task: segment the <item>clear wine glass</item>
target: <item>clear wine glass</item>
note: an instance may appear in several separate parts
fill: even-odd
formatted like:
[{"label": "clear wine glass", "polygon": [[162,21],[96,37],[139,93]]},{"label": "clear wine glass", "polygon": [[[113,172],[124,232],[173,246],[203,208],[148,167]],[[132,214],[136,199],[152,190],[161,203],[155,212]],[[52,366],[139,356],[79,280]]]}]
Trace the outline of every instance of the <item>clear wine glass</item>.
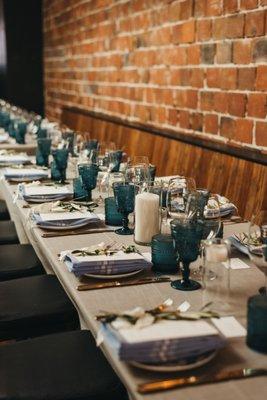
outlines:
[{"label": "clear wine glass", "polygon": [[167,217],[173,218],[177,218],[182,215],[186,213],[186,205],[189,193],[196,190],[196,185],[194,179],[181,176],[174,178],[170,179],[168,186],[166,198],[167,213]]},{"label": "clear wine glass", "polygon": [[259,289],[259,292],[263,295],[267,296],[267,210],[262,210],[253,216],[249,227],[248,240],[248,244],[249,256],[252,262],[264,273],[265,277],[265,286]]}]

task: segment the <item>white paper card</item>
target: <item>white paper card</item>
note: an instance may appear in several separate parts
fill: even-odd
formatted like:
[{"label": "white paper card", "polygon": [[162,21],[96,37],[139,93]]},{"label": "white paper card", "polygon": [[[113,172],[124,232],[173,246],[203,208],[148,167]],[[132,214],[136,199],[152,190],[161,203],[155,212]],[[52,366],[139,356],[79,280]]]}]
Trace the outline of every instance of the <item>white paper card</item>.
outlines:
[{"label": "white paper card", "polygon": [[147,341],[162,340],[175,339],[197,337],[211,335],[217,335],[218,331],[211,325],[208,322],[199,320],[197,321],[170,321],[164,320],[155,324],[145,327],[141,329],[133,328],[129,328],[121,329],[120,333],[125,340],[130,343],[138,343]]},{"label": "white paper card", "polygon": [[[230,268],[234,270],[237,269],[248,269],[251,267],[239,258],[231,258],[230,261]],[[223,263],[223,265],[227,268],[228,268],[228,264],[227,263]]]},{"label": "white paper card", "polygon": [[242,337],[246,336],[247,333],[245,328],[239,323],[235,317],[231,316],[228,317],[214,318],[211,319],[213,323],[216,327],[222,334],[224,336],[227,338],[231,338]]}]

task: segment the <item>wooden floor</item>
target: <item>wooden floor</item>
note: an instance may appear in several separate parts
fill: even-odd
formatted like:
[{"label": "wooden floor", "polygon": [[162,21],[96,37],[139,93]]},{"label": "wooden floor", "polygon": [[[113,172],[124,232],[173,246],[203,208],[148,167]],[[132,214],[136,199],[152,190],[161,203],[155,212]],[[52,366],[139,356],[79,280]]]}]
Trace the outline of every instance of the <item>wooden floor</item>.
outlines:
[{"label": "wooden floor", "polygon": [[213,192],[224,195],[237,205],[240,215],[249,219],[258,210],[263,208],[267,209],[267,169],[266,165],[209,149],[145,131],[114,122],[104,120],[69,109],[64,109],[62,116],[62,122],[75,130],[90,132],[92,138],[96,138],[100,141],[114,141],[120,149],[124,149],[129,155],[147,155],[151,163],[157,165],[157,175],[168,175],[177,174],[194,177],[199,188],[208,188]]}]

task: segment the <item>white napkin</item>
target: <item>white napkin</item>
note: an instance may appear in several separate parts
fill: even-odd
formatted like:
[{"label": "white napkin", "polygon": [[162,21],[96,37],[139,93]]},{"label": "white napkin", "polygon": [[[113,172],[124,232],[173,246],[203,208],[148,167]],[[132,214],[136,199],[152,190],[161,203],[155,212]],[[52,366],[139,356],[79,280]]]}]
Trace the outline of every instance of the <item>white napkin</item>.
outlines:
[{"label": "white napkin", "polygon": [[202,320],[192,321],[173,321],[163,320],[156,323],[146,327],[142,327],[142,330],[134,327],[124,328],[119,331],[124,340],[130,343],[142,343],[140,342],[174,339],[178,339],[214,335],[218,335],[218,332],[216,328],[212,326],[207,322]]},{"label": "white napkin", "polygon": [[[72,258],[74,258],[79,262],[84,262],[82,263],[89,262],[93,262],[91,263],[99,262],[103,262],[107,263],[113,261],[131,261],[144,260],[144,258],[141,254],[135,253],[126,253],[122,251],[118,251],[118,252],[112,255],[103,255],[77,256],[76,254],[72,254]],[[66,251],[65,254],[66,256]]]},{"label": "white napkin", "polygon": [[94,221],[97,217],[94,213],[88,212],[82,212],[76,211],[78,212],[73,211],[75,212],[62,212],[44,213],[40,213],[39,215],[42,222],[55,221],[62,220],[66,221],[67,220],[86,219],[91,220],[89,219],[94,219]]},{"label": "white napkin", "polygon": [[20,168],[16,169],[10,168],[6,168],[4,174],[4,175],[9,176],[23,177],[32,176],[48,176],[48,172],[46,170],[30,168]]},{"label": "white napkin", "polygon": [[69,194],[71,193],[68,187],[64,186],[43,186],[39,185],[37,186],[24,186],[24,190],[23,188],[24,194],[26,196],[41,196],[59,194],[57,195],[64,194]]},{"label": "white napkin", "polygon": [[17,164],[24,163],[29,161],[29,157],[26,155],[0,155],[0,163],[10,163]]},{"label": "white napkin", "polygon": [[5,133],[0,133],[0,143],[3,143],[8,141],[9,139],[9,135]]}]

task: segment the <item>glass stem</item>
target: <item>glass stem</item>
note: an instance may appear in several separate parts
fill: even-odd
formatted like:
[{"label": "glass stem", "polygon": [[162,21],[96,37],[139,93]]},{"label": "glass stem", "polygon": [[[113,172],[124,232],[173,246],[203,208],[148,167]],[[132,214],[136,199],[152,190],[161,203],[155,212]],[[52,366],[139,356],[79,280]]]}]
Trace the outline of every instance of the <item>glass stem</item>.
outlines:
[{"label": "glass stem", "polygon": [[266,297],[267,295],[267,274],[265,271],[265,285],[264,290],[265,288],[265,293],[264,293]]},{"label": "glass stem", "polygon": [[129,224],[128,214],[124,214],[122,219],[123,227],[124,230],[128,230],[128,222]]},{"label": "glass stem", "polygon": [[92,199],[92,190],[88,189],[90,190],[87,190],[87,201],[91,201]]},{"label": "glass stem", "polygon": [[182,268],[181,266],[182,273],[182,277],[183,283],[188,284],[189,284],[190,269],[189,267],[190,263],[186,262],[182,262]]}]

